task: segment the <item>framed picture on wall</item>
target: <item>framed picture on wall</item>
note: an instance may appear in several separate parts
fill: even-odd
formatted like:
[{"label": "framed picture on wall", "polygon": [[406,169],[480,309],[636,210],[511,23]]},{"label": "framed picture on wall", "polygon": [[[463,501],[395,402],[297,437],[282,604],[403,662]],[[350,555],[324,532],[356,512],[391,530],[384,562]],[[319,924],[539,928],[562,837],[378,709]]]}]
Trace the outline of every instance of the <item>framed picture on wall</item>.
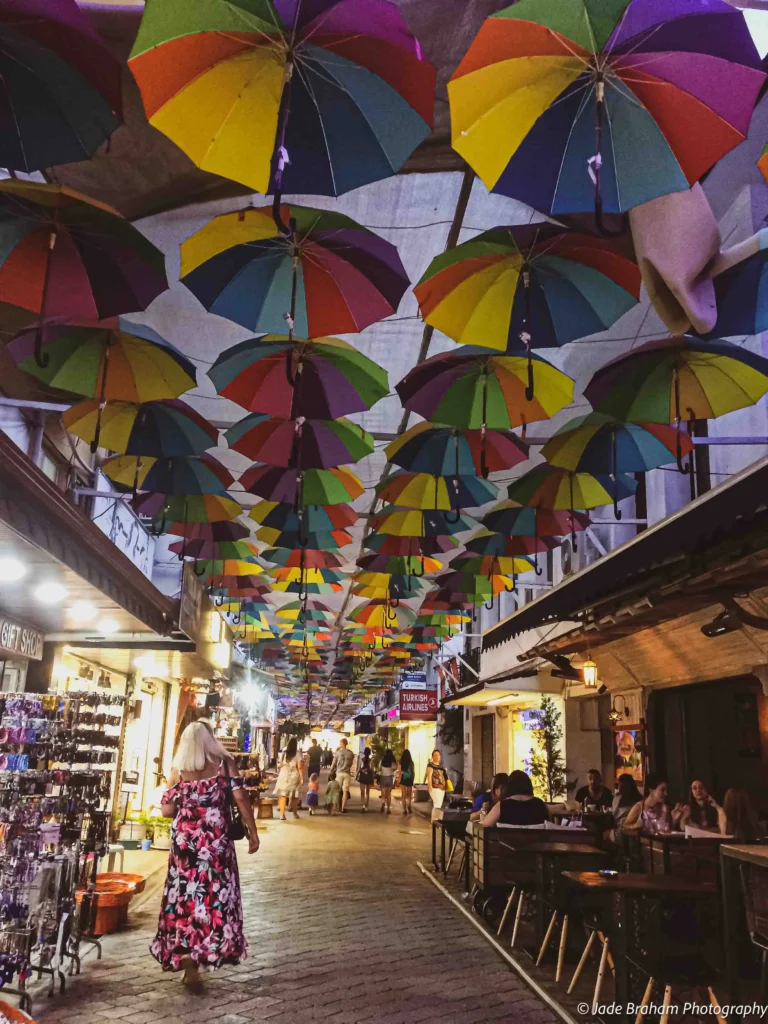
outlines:
[{"label": "framed picture on wall", "polygon": [[635,781],[642,790],[645,778],[645,728],[641,725],[633,725],[629,724],[613,730],[613,749],[615,781],[623,774],[631,774]]}]

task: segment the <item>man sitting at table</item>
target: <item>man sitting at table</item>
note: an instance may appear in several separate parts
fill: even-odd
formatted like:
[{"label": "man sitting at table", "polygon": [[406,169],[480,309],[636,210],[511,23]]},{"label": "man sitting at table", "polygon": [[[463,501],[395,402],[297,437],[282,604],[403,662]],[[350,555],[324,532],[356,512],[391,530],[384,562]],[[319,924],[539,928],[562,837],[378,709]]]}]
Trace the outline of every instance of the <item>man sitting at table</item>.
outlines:
[{"label": "man sitting at table", "polygon": [[549,819],[548,808],[542,800],[534,796],[532,783],[528,775],[519,769],[509,775],[506,786],[506,797],[493,806],[482,821],[483,826],[492,826],[497,824],[514,825],[540,825]]},{"label": "man sitting at table", "polygon": [[470,816],[470,821],[477,821],[482,820],[485,814],[505,796],[508,779],[507,773],[503,772],[497,774],[493,777],[490,790],[479,794],[474,798],[473,805],[473,810]]},{"label": "man sitting at table", "polygon": [[603,785],[602,775],[599,770],[593,768],[588,771],[588,785],[576,790],[575,799],[581,806],[582,811],[592,810],[601,811],[610,811],[613,799],[613,795],[609,789]]}]

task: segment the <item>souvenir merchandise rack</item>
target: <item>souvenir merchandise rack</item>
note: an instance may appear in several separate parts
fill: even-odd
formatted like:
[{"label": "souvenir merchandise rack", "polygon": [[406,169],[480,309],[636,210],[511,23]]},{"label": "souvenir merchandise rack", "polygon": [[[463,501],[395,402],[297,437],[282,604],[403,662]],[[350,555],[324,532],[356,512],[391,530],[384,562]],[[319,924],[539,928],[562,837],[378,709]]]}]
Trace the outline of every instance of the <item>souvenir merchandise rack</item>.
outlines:
[{"label": "souvenir merchandise rack", "polygon": [[94,692],[60,694],[0,694],[0,979],[5,991],[19,996],[23,1009],[31,1005],[25,984],[33,972],[50,975],[49,995],[54,993],[56,976],[64,989],[63,957],[71,958],[70,972],[79,965],[79,943],[90,922],[92,878],[79,912],[74,898],[77,889],[108,849],[112,776],[119,747],[125,697]]}]

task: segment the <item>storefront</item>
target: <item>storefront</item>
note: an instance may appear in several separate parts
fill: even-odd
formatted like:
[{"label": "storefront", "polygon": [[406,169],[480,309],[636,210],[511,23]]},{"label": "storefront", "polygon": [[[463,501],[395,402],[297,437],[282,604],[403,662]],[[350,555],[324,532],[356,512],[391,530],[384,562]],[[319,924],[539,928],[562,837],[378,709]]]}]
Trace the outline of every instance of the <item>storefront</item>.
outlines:
[{"label": "storefront", "polygon": [[0,692],[24,692],[29,662],[41,662],[43,655],[44,635],[40,630],[0,613]]}]

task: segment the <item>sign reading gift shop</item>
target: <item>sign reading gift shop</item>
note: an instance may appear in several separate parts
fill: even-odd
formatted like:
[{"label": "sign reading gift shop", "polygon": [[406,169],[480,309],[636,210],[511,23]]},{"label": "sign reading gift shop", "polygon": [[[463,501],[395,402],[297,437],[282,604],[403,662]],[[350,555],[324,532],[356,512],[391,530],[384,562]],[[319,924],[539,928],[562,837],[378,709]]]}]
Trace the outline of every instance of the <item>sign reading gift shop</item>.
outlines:
[{"label": "sign reading gift shop", "polygon": [[44,634],[38,630],[20,624],[12,620],[0,616],[0,660],[20,656],[32,660],[42,660],[43,652]]},{"label": "sign reading gift shop", "polygon": [[400,721],[436,721],[438,714],[438,697],[437,690],[433,688],[412,688],[405,681],[400,688]]}]

